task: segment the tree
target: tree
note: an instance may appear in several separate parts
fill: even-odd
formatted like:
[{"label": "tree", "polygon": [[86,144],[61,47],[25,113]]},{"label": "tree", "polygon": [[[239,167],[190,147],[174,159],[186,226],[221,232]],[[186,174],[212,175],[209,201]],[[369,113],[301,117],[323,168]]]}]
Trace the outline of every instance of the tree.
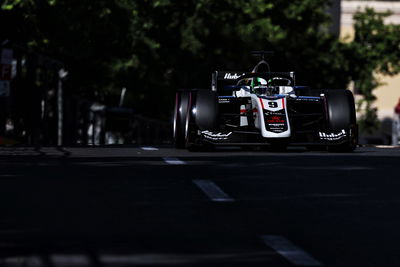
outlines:
[{"label": "tree", "polygon": [[385,15],[380,15],[370,10],[355,15],[356,39],[350,43],[342,43],[328,31],[330,19],[326,11],[330,0],[276,0],[272,1],[258,0],[199,0],[195,1],[147,0],[140,1],[118,0],[111,1],[105,0],[94,1],[88,0],[8,0],[2,4],[0,20],[6,17],[14,22],[8,32],[3,32],[3,38],[12,39],[65,62],[70,74],[70,92],[103,101],[112,106],[118,102],[111,97],[118,95],[122,87],[128,88],[128,104],[148,115],[169,119],[170,114],[164,111],[172,109],[174,92],[179,88],[196,87],[209,87],[211,74],[215,70],[249,70],[257,61],[250,56],[250,50],[275,50],[276,56],[270,60],[272,69],[277,71],[294,70],[299,83],[318,88],[346,88],[352,80],[356,81],[356,86],[365,97],[368,109],[363,121],[369,121],[374,112],[371,105],[373,100],[372,89],[378,85],[374,73],[394,74],[398,72],[400,56],[398,46],[400,36],[398,27],[381,22]]},{"label": "tree", "polygon": [[398,74],[400,70],[400,26],[391,24],[385,25],[384,18],[390,15],[390,12],[382,13],[376,13],[372,8],[367,8],[362,12],[360,11],[355,14],[354,19],[355,36],[354,41],[349,44],[349,50],[353,52],[349,60],[352,67],[351,71],[352,77],[355,82],[355,89],[364,97],[358,104],[359,110],[363,112],[360,122],[361,129],[367,132],[373,132],[378,126],[377,108],[372,105],[376,99],[372,91],[382,84],[377,77],[378,74],[388,75],[390,76]]}]

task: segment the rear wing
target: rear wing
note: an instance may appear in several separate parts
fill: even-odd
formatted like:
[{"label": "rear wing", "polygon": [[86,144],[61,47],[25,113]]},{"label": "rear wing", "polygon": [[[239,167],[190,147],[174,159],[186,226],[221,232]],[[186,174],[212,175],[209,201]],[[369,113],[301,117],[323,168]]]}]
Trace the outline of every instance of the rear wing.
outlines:
[{"label": "rear wing", "polygon": [[246,72],[230,71],[215,71],[212,75],[212,82],[211,87],[213,91],[219,91],[223,90],[224,86],[229,85],[236,85],[238,77],[239,78],[247,74]]},{"label": "rear wing", "polygon": [[[224,90],[224,86],[231,85],[236,85],[237,82],[240,77],[244,76],[258,74],[256,73],[251,72],[231,71],[215,71],[212,75],[212,82],[211,87],[213,91],[215,91],[220,92]],[[268,78],[279,77],[284,77],[288,78],[293,81],[292,85],[295,86],[295,72],[276,72],[264,73],[260,73],[260,76],[268,76]]]}]

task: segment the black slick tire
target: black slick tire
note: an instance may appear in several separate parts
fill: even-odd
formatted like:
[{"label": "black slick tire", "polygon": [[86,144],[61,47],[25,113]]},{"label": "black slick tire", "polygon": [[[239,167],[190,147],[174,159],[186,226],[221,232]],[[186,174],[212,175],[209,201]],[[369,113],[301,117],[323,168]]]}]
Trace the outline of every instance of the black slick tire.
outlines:
[{"label": "black slick tire", "polygon": [[174,143],[174,144],[177,149],[181,149],[185,148],[185,132],[186,120],[188,113],[189,92],[187,91],[178,91],[176,94],[174,113],[173,135]]},{"label": "black slick tire", "polygon": [[342,90],[339,89],[335,90],[325,90],[327,121],[327,126],[328,130],[334,133],[340,132],[343,129],[347,130],[351,133],[347,141],[341,144],[334,145],[330,145],[327,147],[329,152],[352,152],[356,148],[357,142],[357,136],[356,115],[354,99],[353,94],[348,90]]},{"label": "black slick tire", "polygon": [[217,128],[218,108],[218,97],[216,92],[210,90],[202,89],[191,91],[189,95],[188,110],[186,119],[185,132],[185,147],[192,151],[199,151],[205,149],[211,149],[213,146],[199,142],[197,137],[198,131],[209,130],[214,130]]}]

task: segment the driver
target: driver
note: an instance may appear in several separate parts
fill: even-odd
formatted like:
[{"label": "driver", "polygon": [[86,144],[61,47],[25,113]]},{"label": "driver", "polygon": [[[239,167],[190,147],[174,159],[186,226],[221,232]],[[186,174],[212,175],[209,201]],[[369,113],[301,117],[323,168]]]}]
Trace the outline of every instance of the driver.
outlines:
[{"label": "driver", "polygon": [[241,88],[245,91],[242,93],[246,94],[250,93],[261,94],[266,94],[268,81],[263,78],[259,77],[252,77],[250,78],[245,78],[241,80],[236,84],[243,87]]},{"label": "driver", "polygon": [[252,79],[251,84],[252,91],[257,94],[265,94],[266,92],[268,82],[263,78],[257,77],[253,77],[255,78],[250,78]]}]

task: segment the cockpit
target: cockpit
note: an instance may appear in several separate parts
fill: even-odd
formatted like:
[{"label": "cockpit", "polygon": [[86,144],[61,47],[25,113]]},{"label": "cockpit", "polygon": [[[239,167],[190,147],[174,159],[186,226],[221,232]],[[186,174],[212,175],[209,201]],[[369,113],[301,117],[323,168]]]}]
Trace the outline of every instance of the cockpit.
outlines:
[{"label": "cockpit", "polygon": [[244,77],[238,80],[237,85],[240,89],[241,92],[237,92],[235,96],[244,96],[250,94],[254,94],[267,96],[271,96],[279,94],[294,94],[294,90],[291,79],[283,77],[273,77],[268,79],[265,77],[255,76],[250,77]]}]

